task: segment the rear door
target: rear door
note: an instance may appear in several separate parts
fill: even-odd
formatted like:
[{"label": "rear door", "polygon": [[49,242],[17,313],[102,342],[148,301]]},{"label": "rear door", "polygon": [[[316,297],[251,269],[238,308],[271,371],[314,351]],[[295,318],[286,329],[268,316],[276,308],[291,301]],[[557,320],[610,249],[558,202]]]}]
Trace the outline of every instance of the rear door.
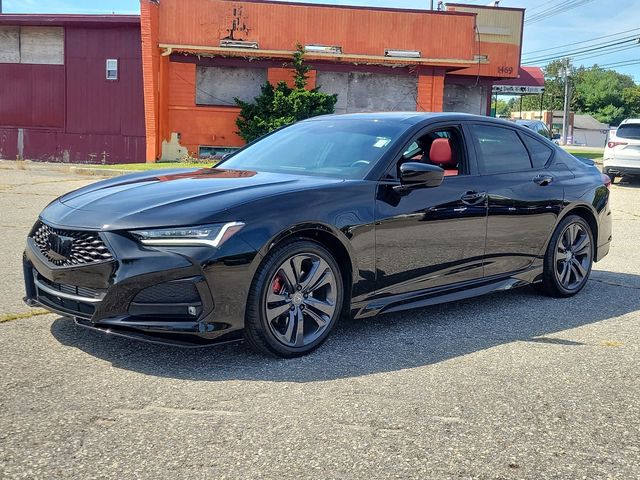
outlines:
[{"label": "rear door", "polygon": [[567,169],[553,169],[553,149],[543,139],[532,133],[525,133],[516,128],[488,123],[474,123],[470,128],[481,174],[487,186],[488,198],[488,214],[484,272],[487,277],[520,271],[530,266],[535,258],[542,254],[562,206],[564,194],[561,180],[572,177]]}]

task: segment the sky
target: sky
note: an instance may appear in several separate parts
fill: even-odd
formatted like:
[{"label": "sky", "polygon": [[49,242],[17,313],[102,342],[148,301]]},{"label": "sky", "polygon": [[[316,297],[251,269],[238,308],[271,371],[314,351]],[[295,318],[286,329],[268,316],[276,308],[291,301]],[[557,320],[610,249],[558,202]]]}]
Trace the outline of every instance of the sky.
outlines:
[{"label": "sky", "polygon": [[[580,6],[571,10],[556,13],[540,21],[525,25],[523,44],[523,64],[527,64],[527,60],[536,60],[540,50],[582,41],[635,29],[623,36],[637,35],[640,40],[640,10],[638,6],[639,0],[582,0]],[[4,13],[110,13],[133,14],[139,13],[139,0],[106,0],[89,2],[80,0],[2,0]],[[628,44],[621,45],[617,51],[602,51],[593,52],[591,57],[584,56],[574,61],[575,66],[583,65],[589,66],[595,63],[603,65],[625,61],[640,60],[640,43],[635,46]],[[405,8],[428,8],[431,0],[304,0],[310,3],[317,3]],[[500,6],[526,8],[530,17],[554,5],[567,3],[561,0],[501,0]],[[636,82],[640,84],[640,63],[635,65],[611,67],[618,71],[632,76]],[[464,0],[459,3],[489,4],[489,0]],[[592,43],[608,42],[618,37],[609,37]],[[584,44],[567,48],[578,49],[590,44]],[[544,65],[542,61],[533,64]]]}]

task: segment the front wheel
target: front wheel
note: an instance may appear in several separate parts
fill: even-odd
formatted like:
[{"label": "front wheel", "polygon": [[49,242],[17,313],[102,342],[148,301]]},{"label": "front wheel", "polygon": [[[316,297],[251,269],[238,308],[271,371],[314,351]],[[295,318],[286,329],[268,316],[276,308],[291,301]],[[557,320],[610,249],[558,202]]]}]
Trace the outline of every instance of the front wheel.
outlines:
[{"label": "front wheel", "polygon": [[594,242],[593,233],[589,225],[583,218],[576,215],[571,215],[560,222],[551,239],[544,260],[544,268],[542,290],[548,295],[558,297],[568,297],[576,294],[585,286],[592,268],[594,253]]},{"label": "front wheel", "polygon": [[295,357],[307,354],[320,346],[329,335],[342,311],[343,293],[343,282],[339,267],[332,255],[322,245],[306,240],[297,240],[275,248],[258,269],[249,293],[245,323],[245,338],[251,347],[260,352],[287,358]]}]

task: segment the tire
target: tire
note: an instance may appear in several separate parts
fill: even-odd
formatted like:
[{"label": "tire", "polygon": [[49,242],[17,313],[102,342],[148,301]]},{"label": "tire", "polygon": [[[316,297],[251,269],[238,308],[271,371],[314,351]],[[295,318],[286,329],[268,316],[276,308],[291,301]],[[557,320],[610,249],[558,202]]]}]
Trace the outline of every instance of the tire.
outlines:
[{"label": "tire", "polygon": [[562,220],[554,232],[549,243],[544,259],[543,280],[539,288],[547,295],[555,297],[569,297],[574,295],[584,288],[592,269],[594,254],[594,237],[590,226],[583,218],[576,215],[570,215]]},{"label": "tire", "polygon": [[261,353],[286,358],[292,358],[308,354],[322,345],[334,327],[343,310],[343,281],[340,269],[336,261],[329,251],[319,244],[308,240],[294,240],[276,247],[269,253],[256,272],[249,292],[245,320],[245,339],[251,348]]}]

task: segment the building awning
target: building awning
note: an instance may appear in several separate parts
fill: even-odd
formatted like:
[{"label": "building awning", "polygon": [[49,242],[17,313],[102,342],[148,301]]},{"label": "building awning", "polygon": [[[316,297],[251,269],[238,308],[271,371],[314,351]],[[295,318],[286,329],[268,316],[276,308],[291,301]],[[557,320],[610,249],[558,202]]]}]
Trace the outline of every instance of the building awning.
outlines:
[{"label": "building awning", "polygon": [[544,92],[545,79],[543,70],[539,67],[527,66],[529,67],[520,67],[519,70],[518,77],[513,79],[497,81],[493,83],[493,93],[518,94],[535,94]]},{"label": "building awning", "polygon": [[543,70],[539,67],[533,67],[530,66],[526,67],[519,67],[518,78],[494,82],[494,85],[510,85],[532,87],[544,87],[545,83]]},{"label": "building awning", "polygon": [[[482,60],[451,58],[407,58],[383,56],[348,54],[330,54],[306,52],[305,59],[309,61],[325,61],[341,63],[388,66],[392,67],[405,66],[417,66],[440,67],[447,69],[458,69],[487,63],[486,59]],[[159,43],[159,47],[164,57],[175,53],[198,56],[241,58],[249,60],[256,59],[267,59],[290,60],[295,52],[286,50],[240,49],[222,47],[167,44]]]}]

